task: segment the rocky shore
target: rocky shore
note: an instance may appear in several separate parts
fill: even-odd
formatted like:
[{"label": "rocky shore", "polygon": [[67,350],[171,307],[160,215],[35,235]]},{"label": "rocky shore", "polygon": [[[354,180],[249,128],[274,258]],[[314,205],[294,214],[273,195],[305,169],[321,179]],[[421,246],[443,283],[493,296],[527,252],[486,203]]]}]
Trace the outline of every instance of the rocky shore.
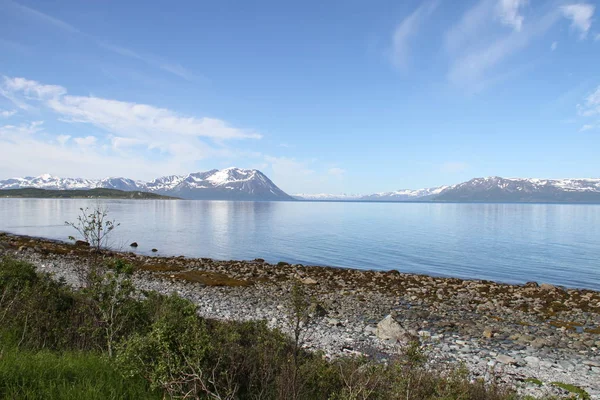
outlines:
[{"label": "rocky shore", "polygon": [[[409,338],[418,338],[434,365],[463,362],[474,378],[495,379],[514,385],[520,393],[540,397],[551,395],[568,395],[576,386],[586,391],[592,399],[600,399],[600,292],[564,288],[531,282],[524,285],[512,285],[486,281],[453,279],[401,273],[397,271],[368,271],[285,264],[270,264],[259,259],[251,261],[224,261],[178,257],[143,256],[133,253],[105,252],[100,257],[124,259],[137,267],[132,279],[139,289],[178,294],[198,304],[202,315],[211,318],[237,320],[264,319],[272,326],[286,330],[287,312],[286,304],[293,282],[300,282],[317,302],[321,315],[310,328],[305,347],[321,350],[330,358],[345,354],[362,354],[383,359],[393,356]],[[75,286],[79,285],[77,270],[93,258],[88,248],[59,242],[0,233],[0,255],[8,254],[34,263],[40,271],[49,272]]]}]

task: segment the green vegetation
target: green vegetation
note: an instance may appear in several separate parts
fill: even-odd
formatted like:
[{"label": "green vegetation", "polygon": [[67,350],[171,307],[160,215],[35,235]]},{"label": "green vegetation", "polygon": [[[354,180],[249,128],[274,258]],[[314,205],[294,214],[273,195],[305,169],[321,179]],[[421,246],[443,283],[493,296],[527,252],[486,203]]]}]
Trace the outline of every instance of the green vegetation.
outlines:
[{"label": "green vegetation", "polygon": [[585,400],[589,400],[591,398],[589,394],[583,389],[577,386],[571,384],[567,384],[562,382],[552,382],[551,384],[555,386],[565,390],[576,395],[579,399]]},{"label": "green vegetation", "polygon": [[113,189],[100,188],[85,190],[51,190],[32,188],[25,188],[21,189],[8,189],[0,190],[0,197],[15,198],[83,198],[106,199],[147,199],[168,200],[179,199],[174,197],[164,196],[152,193],[136,191],[125,191]]},{"label": "green vegetation", "polygon": [[543,386],[543,382],[540,380],[536,378],[526,378],[523,382],[530,383],[534,384],[538,386]]},{"label": "green vegetation", "polygon": [[0,398],[27,399],[134,399],[144,398],[235,399],[322,399],[339,400],[378,399],[515,399],[515,395],[505,388],[480,381],[471,382],[466,369],[460,366],[452,370],[433,370],[425,365],[426,357],[418,343],[414,343],[403,353],[384,363],[360,357],[349,357],[328,361],[321,354],[307,352],[302,347],[307,328],[320,314],[320,306],[297,285],[291,292],[289,302],[289,324],[293,338],[268,328],[265,322],[223,322],[199,317],[197,307],[189,301],[175,295],[166,296],[153,292],[137,292],[131,283],[132,266],[120,260],[105,261],[90,273],[87,286],[78,292],[42,273],[37,273],[31,264],[9,258],[2,258],[0,266]]},{"label": "green vegetation", "polygon": [[32,351],[13,348],[5,349],[0,360],[0,398],[11,399],[45,400],[50,399],[70,400],[141,399],[162,399],[162,393],[150,389],[148,384],[141,378],[134,378],[124,379],[121,373],[113,365],[109,358],[91,352],[55,352],[46,350]]}]

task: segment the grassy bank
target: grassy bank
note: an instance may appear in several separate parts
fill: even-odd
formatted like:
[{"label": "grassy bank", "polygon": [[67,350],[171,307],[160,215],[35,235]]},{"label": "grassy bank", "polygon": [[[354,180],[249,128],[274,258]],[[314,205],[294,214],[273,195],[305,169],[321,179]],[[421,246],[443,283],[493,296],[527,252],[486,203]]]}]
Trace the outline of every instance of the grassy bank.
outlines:
[{"label": "grassy bank", "polygon": [[152,391],[149,384],[140,377],[124,378],[112,361],[103,355],[92,352],[61,352],[46,350],[26,350],[15,348],[4,348],[0,362],[0,398],[7,399],[13,399],[44,400],[48,399],[73,400],[91,399],[95,400],[122,399],[161,399],[163,394],[159,391]]},{"label": "grassy bank", "polygon": [[75,291],[45,274],[37,273],[31,264],[4,257],[0,262],[0,325],[2,329],[2,356],[0,363],[0,396],[4,398],[51,399],[139,398],[252,399],[481,399],[504,400],[518,398],[508,387],[469,380],[468,371],[458,365],[451,370],[431,368],[417,341],[406,347],[385,364],[361,357],[326,360],[321,354],[305,352],[302,347],[308,327],[319,315],[319,300],[306,295],[301,285],[295,286],[286,302],[288,310],[291,337],[268,328],[264,322],[225,322],[200,318],[195,305],[175,295],[165,296],[152,292],[137,292],[129,280],[133,267],[119,259],[104,262],[87,271],[85,289]]}]

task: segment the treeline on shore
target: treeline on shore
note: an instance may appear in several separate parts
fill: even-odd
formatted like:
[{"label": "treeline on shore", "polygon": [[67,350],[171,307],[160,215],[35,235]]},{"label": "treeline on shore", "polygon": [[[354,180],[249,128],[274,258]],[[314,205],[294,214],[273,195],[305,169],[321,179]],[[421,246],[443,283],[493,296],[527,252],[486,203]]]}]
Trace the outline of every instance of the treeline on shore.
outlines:
[{"label": "treeline on shore", "polygon": [[312,320],[319,317],[318,303],[304,292],[300,284],[292,288],[287,302],[289,311],[289,334],[268,328],[265,322],[240,322],[211,320],[199,317],[195,304],[176,295],[165,296],[154,292],[137,291],[131,282],[132,266],[118,259],[101,261],[80,271],[86,285],[78,291],[44,273],[37,272],[34,265],[8,257],[0,258],[0,398],[21,399],[157,399],[165,398],[198,399],[333,399],[342,400],[375,399],[517,399],[516,393],[503,386],[471,379],[463,366],[438,371],[426,363],[426,356],[416,341],[392,359],[382,362],[355,356],[328,360],[321,354],[304,351],[302,345]]},{"label": "treeline on shore", "polygon": [[125,191],[114,189],[103,188],[87,189],[63,190],[54,190],[34,188],[23,188],[19,189],[0,189],[0,197],[13,198],[55,198],[59,199],[74,198],[114,199],[154,200],[175,200],[179,198],[147,192],[137,191]]}]

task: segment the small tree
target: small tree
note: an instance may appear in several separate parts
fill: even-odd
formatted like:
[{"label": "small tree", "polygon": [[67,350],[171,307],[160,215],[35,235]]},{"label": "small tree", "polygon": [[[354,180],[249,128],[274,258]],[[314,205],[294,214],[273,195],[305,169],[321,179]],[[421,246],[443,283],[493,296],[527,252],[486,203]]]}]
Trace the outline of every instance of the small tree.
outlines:
[{"label": "small tree", "polygon": [[[88,243],[96,252],[100,252],[101,249],[107,247],[107,241],[109,236],[114,229],[120,225],[120,224],[113,220],[108,219],[108,209],[98,206],[91,211],[87,208],[80,208],[80,214],[75,222],[66,221],[65,224],[75,229],[80,234],[84,241]],[[69,239],[74,241],[78,240],[73,236],[69,236]]]},{"label": "small tree", "polygon": [[[92,261],[90,270],[83,265],[78,268],[77,272],[80,282],[84,286],[89,286],[92,284],[93,276],[97,274],[98,267],[98,255],[102,249],[108,247],[108,239],[113,230],[121,224],[108,218],[108,210],[98,205],[91,211],[87,208],[80,208],[80,214],[75,222],[66,221],[65,224],[75,229],[86,243],[94,250],[94,257]],[[77,237],[69,236],[69,240],[77,241]]]}]

